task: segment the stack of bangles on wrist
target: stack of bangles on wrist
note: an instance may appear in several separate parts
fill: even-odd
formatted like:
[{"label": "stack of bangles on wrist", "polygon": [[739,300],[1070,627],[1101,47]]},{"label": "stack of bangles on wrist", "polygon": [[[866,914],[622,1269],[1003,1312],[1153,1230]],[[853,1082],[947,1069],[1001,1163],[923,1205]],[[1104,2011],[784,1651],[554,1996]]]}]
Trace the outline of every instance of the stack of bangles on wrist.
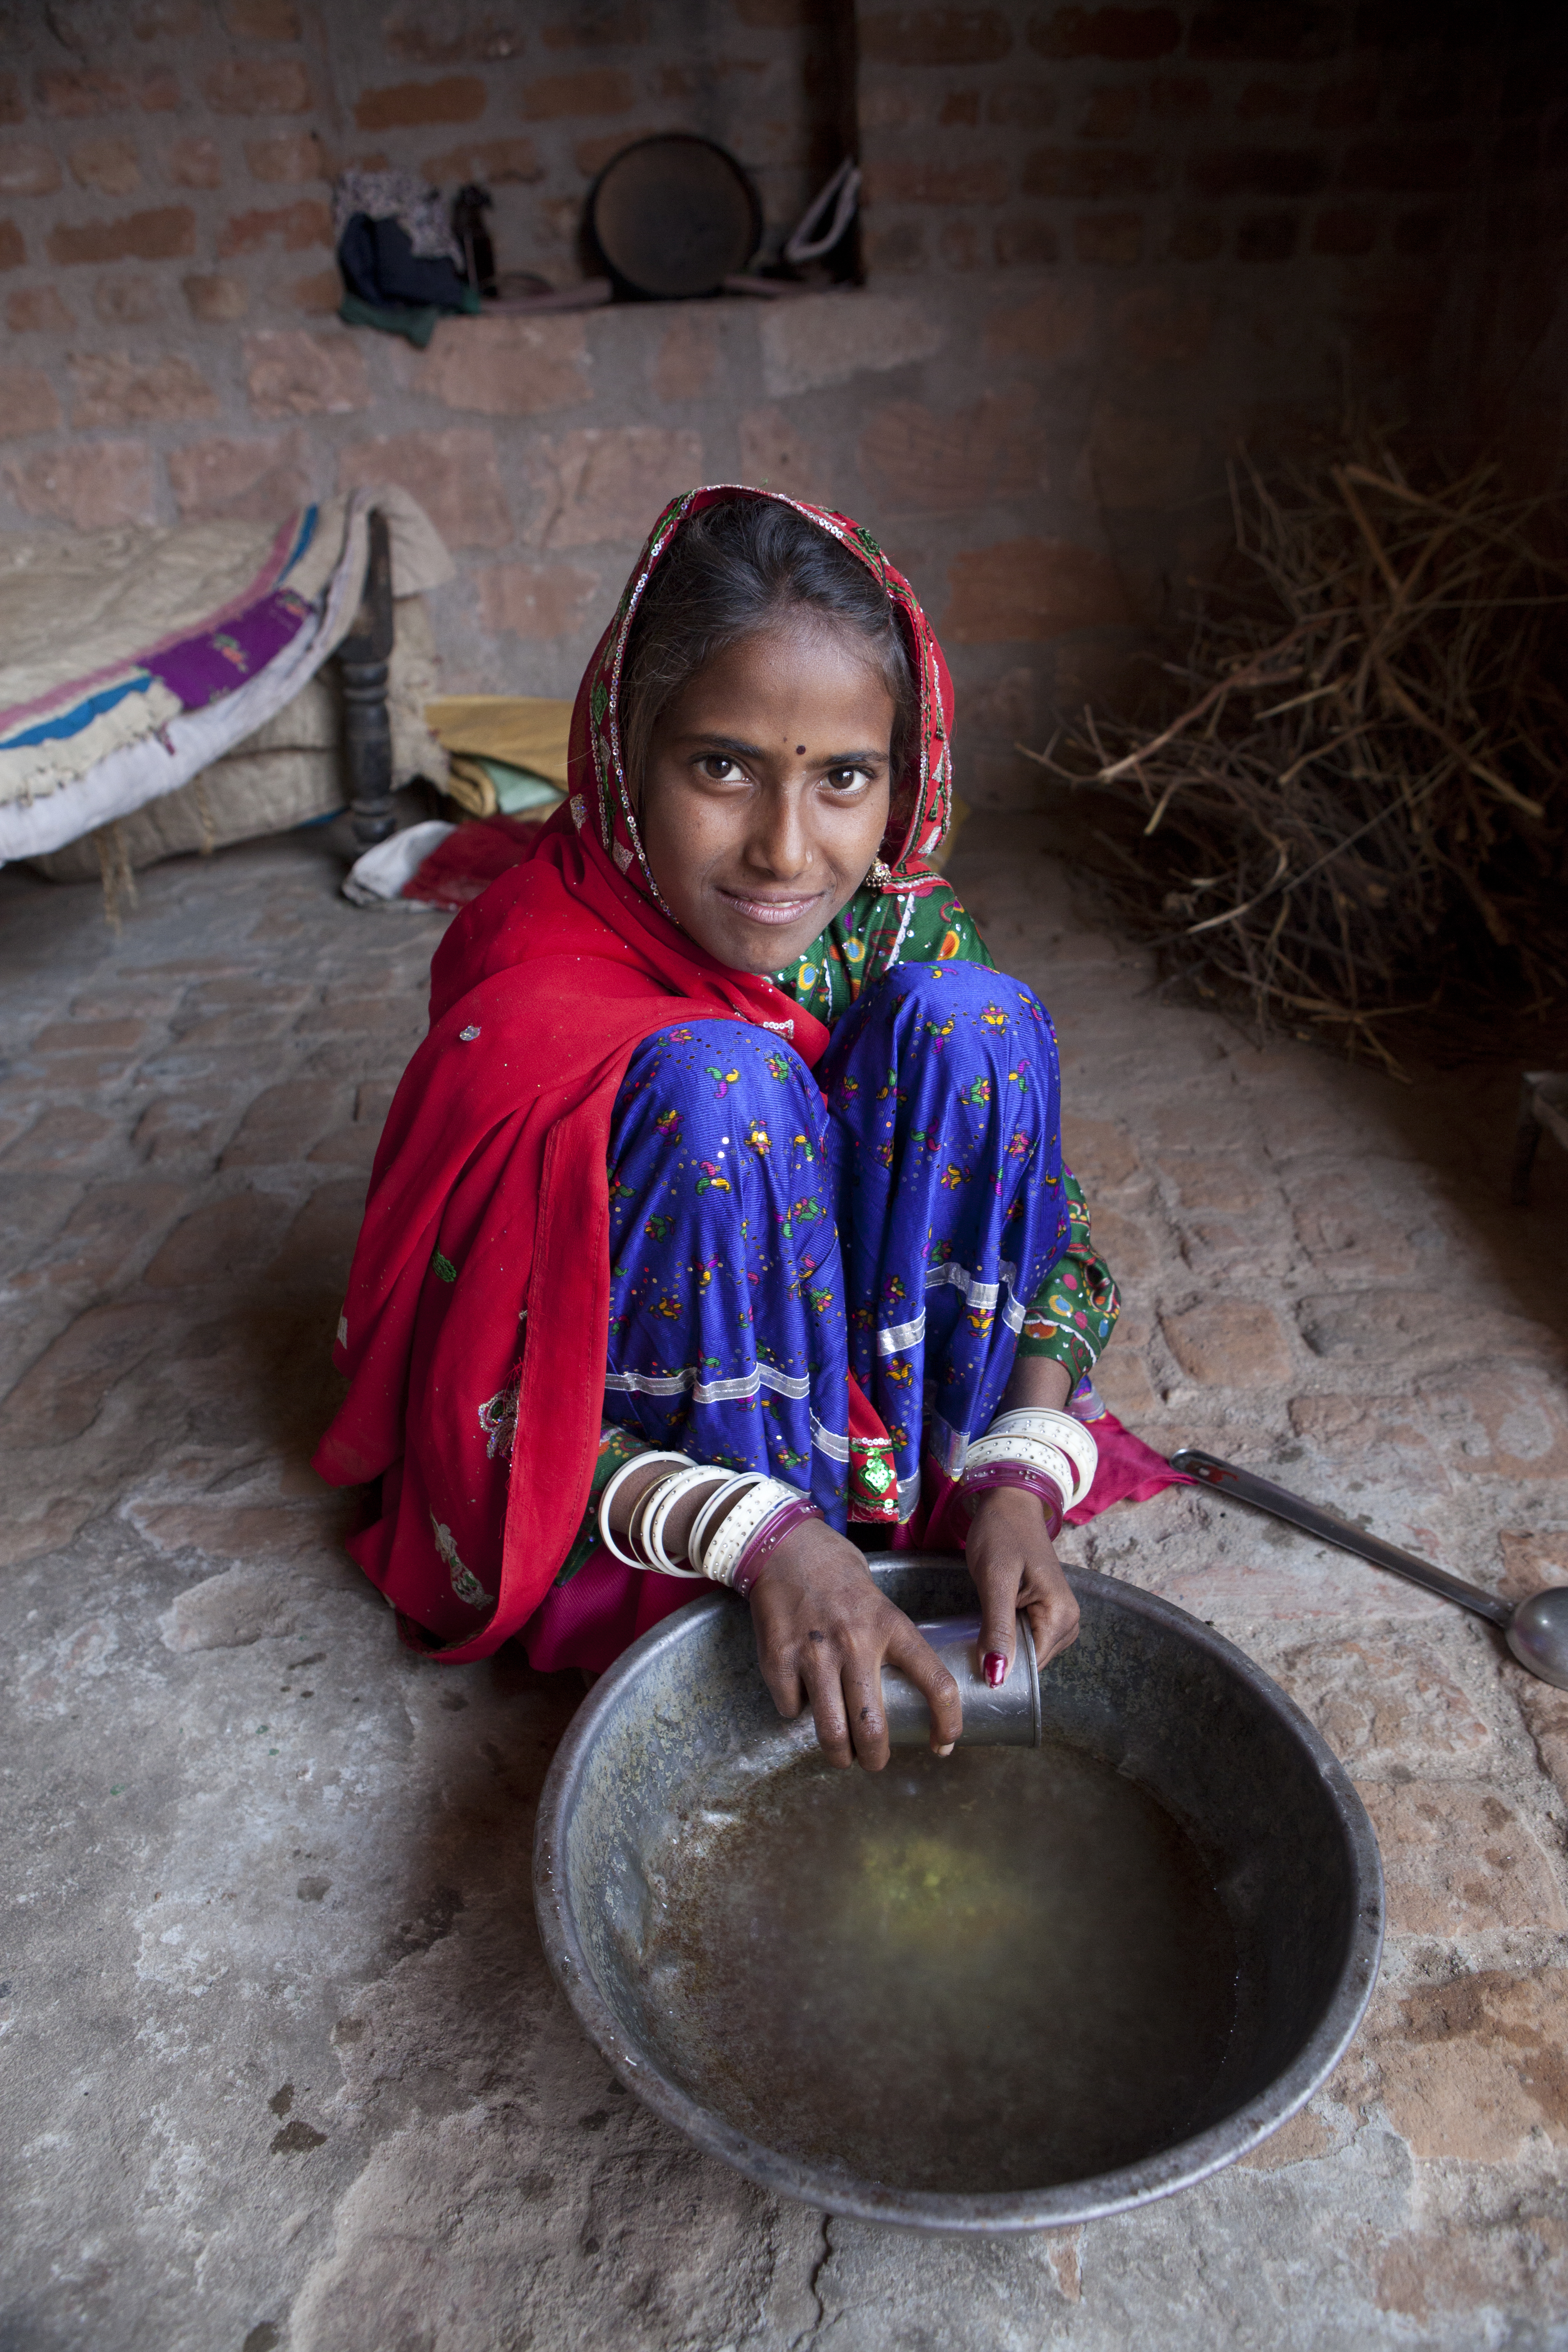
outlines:
[{"label": "stack of bangles on wrist", "polygon": [[[599,1538],[614,1558],[635,1569],[726,1584],[743,1596],[748,1595],[763,1565],[784,1536],[805,1520],[825,1516],[816,1503],[797,1489],[759,1472],[733,1473],[672,1452],[647,1452],[632,1456],[608,1480],[599,1499]],[[623,1549],[611,1529],[609,1507],[626,1477],[660,1463],[672,1466],[634,1503]],[[710,1485],[691,1528],[684,1562],[669,1556],[664,1540],[671,1512],[682,1499]]]},{"label": "stack of bangles on wrist", "polygon": [[1068,1412],[1043,1407],[1003,1412],[966,1451],[959,1491],[973,1503],[984,1492],[998,1486],[1019,1486],[1036,1495],[1046,1507],[1048,1536],[1054,1542],[1066,1513],[1078,1506],[1089,1493],[1098,1464],[1098,1447],[1091,1433]]}]

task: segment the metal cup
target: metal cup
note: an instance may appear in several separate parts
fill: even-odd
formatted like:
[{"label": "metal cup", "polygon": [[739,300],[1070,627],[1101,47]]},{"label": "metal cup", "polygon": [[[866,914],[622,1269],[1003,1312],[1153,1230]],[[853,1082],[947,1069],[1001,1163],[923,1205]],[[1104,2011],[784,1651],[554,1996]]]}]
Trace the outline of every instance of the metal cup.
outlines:
[{"label": "metal cup", "polygon": [[[1031,1633],[1024,1618],[1017,1617],[1015,1657],[1003,1685],[994,1689],[985,1682],[981,1664],[981,1622],[978,1615],[919,1623],[917,1629],[959,1683],[963,1713],[962,1738],[964,1744],[1041,1746],[1043,1734],[1040,1681]],[[882,1671],[882,1691],[890,1744],[894,1747],[928,1746],[932,1727],[925,1695],[900,1671],[885,1663]]]}]

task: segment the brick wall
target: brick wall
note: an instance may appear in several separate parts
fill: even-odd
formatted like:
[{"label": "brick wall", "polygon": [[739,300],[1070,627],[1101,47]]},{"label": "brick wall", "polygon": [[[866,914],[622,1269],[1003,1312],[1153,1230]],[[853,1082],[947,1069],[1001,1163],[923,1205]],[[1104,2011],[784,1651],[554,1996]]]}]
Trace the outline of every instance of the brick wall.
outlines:
[{"label": "brick wall", "polygon": [[1300,449],[1336,418],[1345,397],[1454,438],[1486,431],[1526,473],[1555,467],[1562,430],[1560,57],[1538,11],[1247,5],[858,8],[868,284],[766,305],[741,299],[443,324],[428,353],[335,321],[329,176],[343,161],[416,163],[448,186],[479,171],[496,186],[501,264],[570,277],[582,196],[604,156],[644,130],[689,127],[724,139],[758,175],[775,241],[836,151],[835,0],[632,0],[632,5],[395,5],[380,0],[58,0],[19,15],[0,80],[0,527],[35,530],[285,509],[300,498],[390,476],[426,501],[461,567],[434,614],[451,685],[569,692],[647,525],[665,495],[700,477],[766,480],[841,503],[871,525],[914,579],[944,634],[960,688],[964,791],[981,806],[1028,802],[1037,776],[1009,748],[1113,680],[1140,635],[1226,537],[1226,458],[1236,444]]}]

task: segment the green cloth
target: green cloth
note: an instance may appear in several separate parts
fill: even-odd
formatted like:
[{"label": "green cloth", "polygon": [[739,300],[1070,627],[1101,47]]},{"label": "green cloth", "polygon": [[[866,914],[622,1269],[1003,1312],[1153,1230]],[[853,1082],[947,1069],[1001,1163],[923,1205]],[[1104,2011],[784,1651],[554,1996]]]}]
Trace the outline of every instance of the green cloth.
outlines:
[{"label": "green cloth", "polygon": [[483,303],[476,289],[464,287],[461,313],[454,313],[433,305],[374,305],[345,290],[339,307],[339,319],[352,326],[363,326],[403,336],[419,350],[428,346],[437,323],[445,316],[479,314]]},{"label": "green cloth", "polygon": [[535,772],[492,758],[479,757],[475,762],[486,772],[495,791],[498,807],[502,814],[517,814],[532,810],[547,813],[561,803],[563,795],[556,786]]}]

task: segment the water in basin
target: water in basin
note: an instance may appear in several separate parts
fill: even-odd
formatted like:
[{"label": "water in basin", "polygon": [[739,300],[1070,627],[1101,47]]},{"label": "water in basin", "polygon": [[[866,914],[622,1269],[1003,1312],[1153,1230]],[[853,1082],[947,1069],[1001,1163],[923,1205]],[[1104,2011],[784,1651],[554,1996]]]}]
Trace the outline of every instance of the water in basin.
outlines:
[{"label": "water in basin", "polygon": [[770,2148],[892,2188],[975,2194],[1046,2188],[1139,2161],[1201,2128],[1236,2017],[1237,1948],[1211,1873],[1190,1837],[1146,1790],[1106,1764],[1058,1741],[1036,1750],[962,1748],[947,1760],[900,1750],[882,1775],[837,1771],[809,1753],[776,1771],[710,1780],[649,1854],[637,1979],[645,2031],[669,2072],[702,2104]]}]

